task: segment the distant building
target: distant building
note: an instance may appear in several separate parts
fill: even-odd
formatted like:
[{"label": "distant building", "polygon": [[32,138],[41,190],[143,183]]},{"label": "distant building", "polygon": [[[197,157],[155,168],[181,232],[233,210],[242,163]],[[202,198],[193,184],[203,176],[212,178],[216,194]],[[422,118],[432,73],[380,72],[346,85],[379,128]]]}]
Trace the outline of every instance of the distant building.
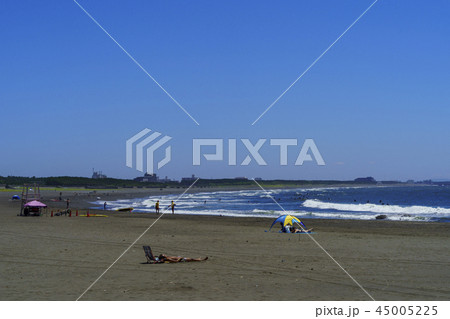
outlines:
[{"label": "distant building", "polygon": [[193,182],[197,179],[193,173],[191,177],[184,177],[181,179],[181,183]]},{"label": "distant building", "polygon": [[134,179],[135,181],[144,182],[158,182],[158,178],[156,174],[151,174],[145,173],[143,177],[138,177]]},{"label": "distant building", "polygon": [[262,181],[262,178],[260,177],[255,177],[254,180],[257,181]]},{"label": "distant building", "polygon": [[135,178],[134,180],[140,182],[170,182],[173,181],[166,176],[164,177],[166,178],[160,178],[155,174],[151,174],[145,173],[144,176]]},{"label": "distant building", "polygon": [[372,177],[366,177],[362,178],[362,177],[360,178],[356,178],[354,181],[358,183],[376,183],[376,180]]},{"label": "distant building", "polygon": [[106,178],[108,177],[101,172],[103,171],[97,171],[93,170],[92,179],[101,179]]}]

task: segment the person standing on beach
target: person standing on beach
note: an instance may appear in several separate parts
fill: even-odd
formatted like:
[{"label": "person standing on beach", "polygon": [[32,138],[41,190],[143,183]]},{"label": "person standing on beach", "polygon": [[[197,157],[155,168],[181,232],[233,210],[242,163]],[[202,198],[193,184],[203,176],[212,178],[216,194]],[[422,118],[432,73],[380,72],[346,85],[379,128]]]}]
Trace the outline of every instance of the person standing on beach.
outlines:
[{"label": "person standing on beach", "polygon": [[103,204],[104,207],[104,210],[106,210],[107,202],[104,202],[104,206]]},{"label": "person standing on beach", "polygon": [[159,206],[159,201],[158,199],[155,205],[156,214],[159,214],[160,209]]},{"label": "person standing on beach", "polygon": [[176,205],[174,202],[173,200],[171,203],[172,204],[168,206],[171,208],[172,212],[172,214],[174,214],[174,210]]},{"label": "person standing on beach", "polygon": [[66,209],[69,209],[70,204],[70,200],[68,198],[66,201]]}]

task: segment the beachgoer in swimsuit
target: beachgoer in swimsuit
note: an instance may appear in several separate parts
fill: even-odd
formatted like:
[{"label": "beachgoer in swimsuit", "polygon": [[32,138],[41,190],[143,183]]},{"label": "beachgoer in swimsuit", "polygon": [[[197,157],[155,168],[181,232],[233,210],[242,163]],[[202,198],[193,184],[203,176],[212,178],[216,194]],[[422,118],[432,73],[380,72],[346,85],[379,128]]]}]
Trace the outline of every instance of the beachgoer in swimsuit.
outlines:
[{"label": "beachgoer in swimsuit", "polygon": [[179,257],[173,256],[168,256],[164,254],[162,254],[158,256],[158,261],[163,262],[164,262],[174,263],[183,262],[204,261],[208,259],[208,257],[204,258],[191,258],[183,257],[177,256]]}]

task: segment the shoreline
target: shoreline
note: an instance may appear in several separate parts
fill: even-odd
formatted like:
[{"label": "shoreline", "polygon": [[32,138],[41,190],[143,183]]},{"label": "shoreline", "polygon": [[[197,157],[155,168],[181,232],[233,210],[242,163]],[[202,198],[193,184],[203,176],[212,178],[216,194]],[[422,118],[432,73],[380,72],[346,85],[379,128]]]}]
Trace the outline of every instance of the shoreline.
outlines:
[{"label": "shoreline", "polygon": [[[95,202],[100,201],[112,201],[136,199],[144,199],[151,196],[161,196],[181,194],[187,190],[181,186],[176,188],[131,188],[109,189],[100,189],[94,190],[90,189],[78,190],[58,188],[52,189],[45,189],[41,191],[42,201],[48,205],[47,211],[61,211],[66,209],[66,199],[70,199],[70,204],[69,208],[73,210],[88,210],[99,213],[117,213],[116,209],[111,209],[103,210],[102,205],[96,205]],[[330,189],[339,188],[377,188],[411,186],[424,186],[422,185],[405,185],[401,184],[387,185],[359,184],[359,185],[340,184],[331,186],[327,185],[276,187],[266,189],[268,190],[291,189],[321,189],[326,188]],[[251,190],[262,190],[258,185],[252,186],[193,187],[185,194],[211,193],[220,192],[235,192]],[[280,215],[265,216],[248,214],[243,216],[238,214],[234,215],[230,214],[222,215],[234,218],[261,218],[268,219],[275,218]],[[305,214],[301,212],[297,214],[303,219],[310,220],[318,219],[345,220],[375,220],[375,216],[371,219],[334,218],[321,218],[305,216]],[[416,223],[420,222],[445,223],[449,221],[443,220],[430,220],[424,221],[419,219],[415,220],[399,220],[385,219],[390,221],[411,222]],[[0,192],[0,201],[11,198],[13,192]],[[218,216],[217,214],[195,213],[183,213],[177,215]],[[150,214],[155,213],[152,211],[144,211],[134,210],[133,214]],[[16,200],[17,210],[20,211],[20,204]],[[61,192],[62,201],[56,200],[59,196]],[[379,215],[384,214],[380,212]]]},{"label": "shoreline", "polygon": [[[338,211],[334,213],[326,211],[324,217],[322,211],[307,208],[310,207],[300,199],[295,207],[288,203],[284,212],[276,207],[272,208],[266,207],[253,206],[253,209],[247,211],[245,207],[239,207],[242,209],[228,209],[220,204],[220,200],[230,196],[233,201],[236,196],[240,198],[241,192],[254,191],[261,192],[260,188],[245,189],[232,187],[233,188],[217,188],[206,190],[201,188],[190,191],[186,194],[201,194],[201,200],[194,197],[191,201],[185,202],[181,197],[181,206],[177,206],[174,213],[182,215],[217,216],[264,218],[275,218],[283,214],[291,214],[306,220],[315,219],[360,220],[374,220],[377,218],[394,221],[423,222],[449,222],[450,219],[436,216],[432,217],[424,217],[420,215],[412,215],[408,212],[398,213],[398,209],[408,210],[408,206],[403,206],[399,204],[392,205],[392,209],[388,209],[389,205],[383,207],[374,203],[369,205],[375,205],[375,211],[361,209],[361,211],[355,210],[352,206],[349,211],[341,213]],[[154,213],[153,207],[146,201],[143,205],[141,202],[153,197],[153,201],[160,200],[165,201],[175,200],[173,191],[165,189],[159,191],[159,194],[138,193],[127,197],[118,195],[111,199],[106,199],[109,205],[106,210],[113,211],[119,208],[134,206],[133,213],[144,213],[142,214]],[[302,193],[312,190],[341,189],[346,189],[391,188],[390,186],[370,185],[351,186],[345,185],[325,187],[312,187],[306,188],[302,187],[274,188],[268,190],[282,190],[286,191],[296,197],[294,192],[288,192],[291,190],[298,190]],[[85,203],[84,208],[103,210],[103,199],[92,198]],[[198,209],[187,208],[194,204],[202,202],[206,198],[204,207],[201,203]],[[365,201],[354,204],[365,206]],[[129,201],[125,204],[122,200]],[[241,206],[246,204],[242,201]],[[229,193],[222,195],[220,193]],[[353,205],[352,202],[347,205]],[[425,210],[429,207],[423,207]],[[184,207],[185,203],[188,207]]]}]

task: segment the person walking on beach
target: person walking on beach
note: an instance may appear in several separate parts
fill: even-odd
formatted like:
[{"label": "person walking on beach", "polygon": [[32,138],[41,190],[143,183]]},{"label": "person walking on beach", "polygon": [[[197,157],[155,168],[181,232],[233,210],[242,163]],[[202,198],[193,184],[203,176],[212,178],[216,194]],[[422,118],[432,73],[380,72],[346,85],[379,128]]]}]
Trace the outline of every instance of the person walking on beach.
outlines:
[{"label": "person walking on beach", "polygon": [[155,208],[156,214],[159,214],[160,209],[159,205],[159,201],[158,199],[155,205]]},{"label": "person walking on beach", "polygon": [[70,204],[70,200],[68,198],[66,201],[66,209],[69,209]]},{"label": "person walking on beach", "polygon": [[168,206],[171,208],[172,212],[172,214],[174,214],[174,210],[176,205],[174,202],[173,200],[171,203],[172,204]]},{"label": "person walking on beach", "polygon": [[104,202],[104,206],[103,204],[104,210],[106,210],[107,202]]}]

